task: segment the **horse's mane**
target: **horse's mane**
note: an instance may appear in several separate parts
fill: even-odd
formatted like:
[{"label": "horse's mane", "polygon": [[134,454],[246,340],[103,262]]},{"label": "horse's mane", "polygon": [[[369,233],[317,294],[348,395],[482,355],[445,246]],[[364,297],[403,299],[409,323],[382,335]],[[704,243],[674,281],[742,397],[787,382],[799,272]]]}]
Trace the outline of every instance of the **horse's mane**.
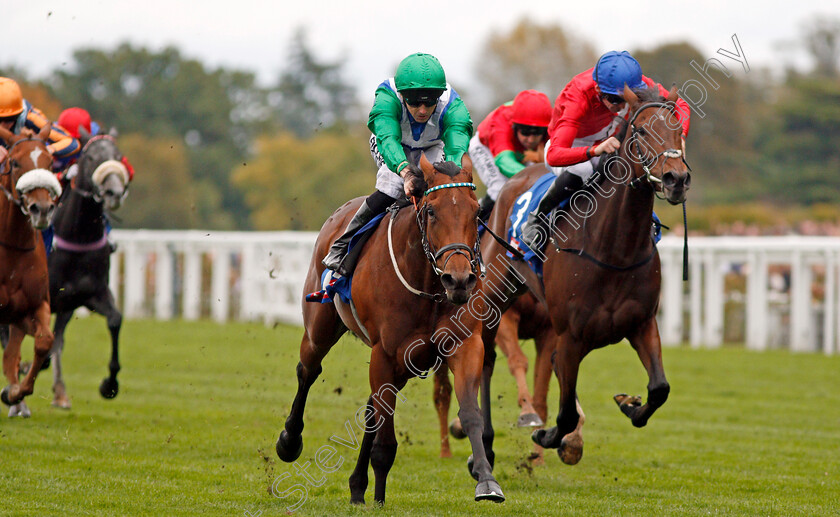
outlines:
[{"label": "horse's mane", "polygon": [[667,99],[660,94],[658,87],[648,87],[650,88],[638,89],[632,89],[633,93],[638,97],[641,102],[650,102],[663,101]]},{"label": "horse's mane", "polygon": [[450,161],[441,161],[433,164],[434,169],[438,172],[445,174],[451,177],[454,177],[461,172],[461,168],[455,163]]}]

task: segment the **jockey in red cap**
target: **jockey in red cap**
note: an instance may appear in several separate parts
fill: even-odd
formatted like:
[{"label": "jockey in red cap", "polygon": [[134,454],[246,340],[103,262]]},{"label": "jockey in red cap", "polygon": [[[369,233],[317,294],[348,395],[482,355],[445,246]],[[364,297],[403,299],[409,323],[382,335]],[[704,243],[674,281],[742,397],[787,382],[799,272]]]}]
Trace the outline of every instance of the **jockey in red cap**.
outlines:
[{"label": "jockey in red cap", "polygon": [[481,208],[479,216],[483,221],[488,217],[503,184],[511,177],[529,164],[543,162],[543,148],[547,140],[547,131],[551,115],[551,103],[546,94],[534,90],[523,90],[511,101],[499,106],[482,121],[470,142],[469,152],[476,172],[487,187],[487,194],[479,201]]}]

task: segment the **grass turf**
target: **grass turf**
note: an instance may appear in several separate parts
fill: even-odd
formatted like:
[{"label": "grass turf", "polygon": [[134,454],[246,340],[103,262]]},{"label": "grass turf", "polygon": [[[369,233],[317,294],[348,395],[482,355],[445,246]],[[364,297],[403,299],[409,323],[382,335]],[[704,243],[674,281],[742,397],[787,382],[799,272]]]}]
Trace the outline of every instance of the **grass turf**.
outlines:
[{"label": "grass turf", "polygon": [[[333,435],[349,438],[345,425],[366,401],[368,348],[346,336],[325,360],[324,371],[310,394],[301,464],[314,483],[277,458],[273,448],[296,389],[295,367],[301,330],[292,327],[202,322],[129,321],[123,326],[121,392],[112,402],[100,398],[97,386],[106,373],[109,349],[107,331],[101,317],[72,321],[68,331],[64,363],[65,381],[74,406],[70,412],[50,407],[52,374],[43,371],[28,402],[34,414],[31,419],[0,419],[0,490],[7,495],[0,515],[281,515],[306,495],[296,512],[301,515],[548,515],[824,515],[840,513],[840,358],[775,351],[756,353],[733,347],[716,350],[665,349],[663,355],[672,395],[644,429],[635,429],[610,399],[615,392],[643,393],[648,378],[631,348],[624,343],[594,352],[582,364],[578,390],[586,415],[584,456],[579,466],[563,466],[553,451],[547,451],[545,466],[532,466],[526,459],[531,450],[528,430],[513,427],[517,414],[515,386],[501,352],[494,378],[495,474],[508,499],[502,504],[473,502],[474,484],[464,464],[470,448],[466,441],[452,441],[454,459],[440,459],[431,379],[410,381],[395,415],[400,448],[390,474],[385,508],[373,508],[373,472],[364,507],[350,506],[347,479],[355,463],[356,451],[328,440]],[[315,451],[330,442],[337,452],[325,464],[343,463],[335,472],[323,472],[314,464]],[[556,416],[558,394],[555,380],[549,398],[550,421]],[[31,339],[25,340],[23,354],[31,356]],[[359,441],[362,434],[350,423]]]}]

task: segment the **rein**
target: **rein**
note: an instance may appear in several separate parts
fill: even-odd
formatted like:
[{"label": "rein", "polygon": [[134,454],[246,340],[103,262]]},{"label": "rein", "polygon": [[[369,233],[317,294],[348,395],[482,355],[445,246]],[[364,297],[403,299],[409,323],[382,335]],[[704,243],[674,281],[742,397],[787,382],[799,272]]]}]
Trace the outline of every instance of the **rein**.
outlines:
[{"label": "rein", "polygon": [[[421,242],[426,256],[434,271],[437,276],[442,275],[448,262],[453,256],[462,255],[468,259],[473,273],[479,275],[482,269],[479,244],[477,239],[474,249],[463,243],[454,243],[446,245],[434,252],[429,242],[426,230],[428,219],[428,211],[425,204],[418,208],[415,199],[415,218],[421,234]],[[428,293],[413,288],[402,275],[395,257],[392,238],[392,226],[400,207],[393,205],[387,210],[391,212],[388,229],[388,244],[391,261],[398,278],[405,288],[412,293],[439,303],[446,299],[443,293]],[[424,197],[433,192],[447,188],[466,187],[474,190],[478,187],[472,183],[460,182],[440,185],[429,189],[424,192]],[[454,251],[445,260],[442,267],[438,267],[438,260],[448,251]]]},{"label": "rein", "polygon": [[[9,162],[10,162],[13,149],[20,143],[30,141],[42,141],[38,138],[32,137],[28,137],[14,142],[8,150],[6,157],[0,165],[0,176],[8,175],[11,177],[12,168]],[[11,203],[18,207],[25,216],[29,214],[20,198],[16,198],[13,192],[9,191],[4,185],[0,184],[0,188]],[[7,171],[6,169],[6,165],[9,164]]]}]

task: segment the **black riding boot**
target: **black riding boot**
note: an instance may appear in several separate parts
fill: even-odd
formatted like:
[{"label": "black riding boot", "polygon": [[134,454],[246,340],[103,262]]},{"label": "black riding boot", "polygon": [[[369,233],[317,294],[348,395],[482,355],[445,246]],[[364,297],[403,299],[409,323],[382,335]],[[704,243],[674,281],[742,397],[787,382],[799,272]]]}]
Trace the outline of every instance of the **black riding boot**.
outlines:
[{"label": "black riding boot", "polygon": [[327,256],[322,260],[322,264],[328,269],[334,271],[343,276],[349,275],[352,271],[345,268],[344,264],[347,250],[351,239],[362,227],[383,211],[396,200],[379,191],[374,191],[363,203],[347,226],[343,234],[333,243]]},{"label": "black riding boot", "polygon": [[490,215],[495,204],[495,201],[490,198],[489,193],[479,200],[479,208],[478,218],[483,221],[487,222]]},{"label": "black riding boot", "polygon": [[552,210],[569,197],[582,186],[583,180],[576,175],[564,170],[554,181],[534,211],[530,212],[522,230],[522,242],[533,250],[535,245],[538,250],[548,242],[548,216]]}]

